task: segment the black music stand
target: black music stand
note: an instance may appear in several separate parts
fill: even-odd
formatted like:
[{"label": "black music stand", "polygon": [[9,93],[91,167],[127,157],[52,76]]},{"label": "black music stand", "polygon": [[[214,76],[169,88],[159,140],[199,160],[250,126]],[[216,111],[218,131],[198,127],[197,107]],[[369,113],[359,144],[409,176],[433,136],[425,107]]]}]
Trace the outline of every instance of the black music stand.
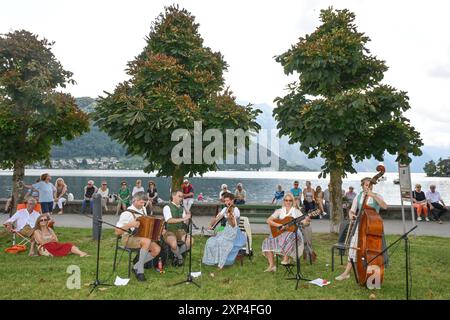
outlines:
[{"label": "black music stand", "polygon": [[300,219],[297,218],[283,225],[283,226],[288,225],[290,225],[294,224],[296,226],[295,231],[295,239],[296,259],[296,274],[293,276],[295,277],[287,278],[287,280],[296,280],[296,285],[295,289],[297,290],[298,289],[298,285],[300,280],[311,281],[311,280],[304,277],[301,272],[301,265],[300,258],[298,252],[298,236],[299,228],[301,231]]},{"label": "black music stand", "polygon": [[192,249],[193,245],[192,230],[192,223],[193,225],[192,219],[192,215],[189,219],[189,223],[188,224],[190,240],[189,257],[189,265],[187,279],[184,281],[179,282],[172,285],[170,286],[176,286],[185,283],[187,284],[192,283],[198,287],[199,289],[200,287],[201,286],[194,281],[191,272],[192,274]]},{"label": "black music stand", "polygon": [[97,245],[96,266],[96,277],[93,283],[89,285],[93,287],[92,288],[89,293],[89,296],[97,287],[102,286],[113,286],[112,284],[102,283],[99,279],[99,261],[100,245],[101,237],[102,225],[103,221],[104,220],[92,218],[97,222],[98,227],[97,240]]},{"label": "black music stand", "polygon": [[96,266],[96,277],[93,283],[90,284],[90,286],[93,286],[89,293],[89,296],[97,287],[102,286],[113,286],[115,285],[104,283],[102,283],[99,279],[99,261],[100,245],[102,226],[102,224],[106,224],[111,226],[117,229],[119,229],[127,233],[132,234],[131,230],[126,230],[104,221],[101,219],[96,218],[85,215],[85,216],[90,218],[95,222],[97,222],[97,235],[96,233],[97,241],[97,245]]}]

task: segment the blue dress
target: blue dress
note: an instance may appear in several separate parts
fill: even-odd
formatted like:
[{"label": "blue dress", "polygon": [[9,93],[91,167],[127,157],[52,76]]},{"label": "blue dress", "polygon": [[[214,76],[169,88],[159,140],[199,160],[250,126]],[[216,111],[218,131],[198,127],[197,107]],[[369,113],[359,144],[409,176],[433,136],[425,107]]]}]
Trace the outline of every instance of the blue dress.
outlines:
[{"label": "blue dress", "polygon": [[216,265],[221,268],[225,265],[229,265],[233,264],[240,249],[246,244],[246,240],[245,236],[238,227],[238,220],[235,227],[233,227],[227,222],[224,230],[216,235],[208,239],[205,246],[203,258],[203,263],[207,265]]}]

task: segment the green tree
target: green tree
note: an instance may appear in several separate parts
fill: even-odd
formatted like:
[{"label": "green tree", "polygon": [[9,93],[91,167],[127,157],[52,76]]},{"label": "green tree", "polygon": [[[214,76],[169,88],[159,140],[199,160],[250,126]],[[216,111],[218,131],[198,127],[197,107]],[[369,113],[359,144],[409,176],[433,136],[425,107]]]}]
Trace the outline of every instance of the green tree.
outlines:
[{"label": "green tree", "polygon": [[425,164],[423,169],[427,176],[436,176],[437,172],[437,168],[436,163],[432,160],[431,160]]},{"label": "green tree", "polygon": [[291,143],[300,142],[301,150],[311,158],[319,156],[326,159],[319,177],[330,174],[332,211],[331,231],[336,232],[342,217],[342,178],[349,172],[354,173],[353,160],[358,162],[373,157],[381,161],[385,151],[398,155],[396,160],[408,164],[411,160],[408,154],[420,155],[422,143],[419,134],[402,114],[410,108],[406,93],[380,83],[387,68],[384,62],[374,57],[366,47],[369,38],[358,31],[354,23],[355,15],[347,10],[335,10],[331,7],[321,11],[320,18],[322,23],[313,33],[300,38],[298,43],[275,59],[283,66],[286,75],[298,73],[299,80],[288,85],[288,95],[274,99],[277,105],[273,113],[278,123],[281,135],[289,136]]},{"label": "green tree", "polygon": [[445,159],[439,158],[436,167],[436,175],[443,177],[448,176],[450,176],[450,159]]},{"label": "green tree", "polygon": [[39,40],[38,36],[26,31],[22,30],[0,35],[0,139],[1,143],[0,154],[0,167],[4,169],[13,169],[13,208],[20,199],[25,166],[40,161],[45,161],[48,165],[50,152],[52,144],[60,144],[63,139],[71,139],[88,130],[89,121],[87,115],[80,111],[76,105],[75,100],[71,95],[56,91],[56,89],[65,87],[67,83],[74,83],[71,72],[64,70],[62,66],[51,51],[52,43],[45,39]]},{"label": "green tree", "polygon": [[[204,173],[217,168],[216,163],[188,164],[189,163],[175,164],[171,159],[171,151],[180,142],[171,140],[172,132],[178,128],[188,129],[193,136],[194,128],[194,121],[202,121],[203,130],[213,128],[221,130],[238,128],[260,130],[255,120],[261,110],[253,110],[250,105],[246,106],[238,105],[229,90],[224,88],[223,72],[227,70],[227,65],[221,54],[203,45],[203,40],[198,31],[199,25],[194,22],[195,18],[187,11],[176,6],[165,7],[165,10],[152,25],[145,49],[134,60],[129,62],[127,72],[131,79],[118,85],[113,93],[99,98],[94,117],[98,126],[116,140],[126,147],[128,154],[142,156],[148,163],[144,170],[145,172],[157,171],[158,176],[172,176],[172,189],[179,188],[184,176]],[[190,158],[194,159],[194,147]]]}]

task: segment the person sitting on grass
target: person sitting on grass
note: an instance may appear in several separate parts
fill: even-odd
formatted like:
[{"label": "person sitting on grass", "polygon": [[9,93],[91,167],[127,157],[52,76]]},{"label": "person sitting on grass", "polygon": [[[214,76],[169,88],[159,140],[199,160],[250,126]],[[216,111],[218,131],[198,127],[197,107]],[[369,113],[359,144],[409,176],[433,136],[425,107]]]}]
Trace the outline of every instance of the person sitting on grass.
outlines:
[{"label": "person sitting on grass", "polygon": [[81,257],[85,257],[89,255],[87,253],[82,251],[77,247],[71,243],[60,243],[55,233],[48,225],[49,220],[50,220],[48,215],[43,214],[37,219],[36,224],[34,230],[34,238],[38,245],[38,251],[39,255],[48,256],[55,256],[60,257],[65,256],[71,253],[79,255]]},{"label": "person sitting on grass", "polygon": [[[29,256],[34,256],[34,241],[33,237],[34,229],[37,220],[40,216],[39,212],[35,210],[35,208],[37,201],[32,197],[27,198],[27,207],[23,209],[17,211],[12,217],[5,221],[4,225],[7,230],[12,233],[17,233],[22,236],[30,238],[31,242]],[[13,226],[15,222],[15,230]]]}]

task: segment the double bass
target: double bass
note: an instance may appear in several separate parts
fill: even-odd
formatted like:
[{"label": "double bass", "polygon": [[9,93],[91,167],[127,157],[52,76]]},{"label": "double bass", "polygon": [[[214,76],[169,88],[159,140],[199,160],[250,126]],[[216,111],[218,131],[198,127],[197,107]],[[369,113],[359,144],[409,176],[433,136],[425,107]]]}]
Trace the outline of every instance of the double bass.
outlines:
[{"label": "double bass", "polygon": [[[379,270],[380,284],[383,282],[384,274],[384,260],[383,255],[380,255],[383,249],[383,220],[377,211],[373,208],[367,205],[368,195],[365,194],[361,210],[359,214],[357,223],[359,228],[357,243],[356,259],[355,264],[355,271],[357,275],[357,280],[361,286],[366,286],[368,278],[376,271]],[[370,186],[376,184],[379,178],[381,178],[385,172],[385,167],[382,165],[378,165],[376,169],[378,172],[370,181]],[[378,266],[374,268],[370,266]]]}]

